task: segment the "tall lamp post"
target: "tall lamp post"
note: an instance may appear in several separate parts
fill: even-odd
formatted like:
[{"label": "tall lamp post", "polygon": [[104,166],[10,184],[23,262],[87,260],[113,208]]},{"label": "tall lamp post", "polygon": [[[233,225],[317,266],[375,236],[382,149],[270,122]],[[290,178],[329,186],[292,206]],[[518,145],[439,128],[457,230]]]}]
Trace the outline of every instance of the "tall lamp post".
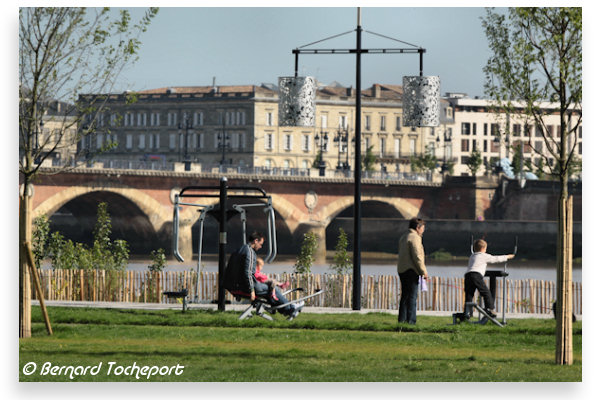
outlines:
[{"label": "tall lamp post", "polygon": [[[447,153],[447,149],[450,144],[452,139],[450,133],[448,129],[445,129],[443,135],[444,136],[443,143],[443,160],[441,170],[442,174],[448,171],[448,166],[447,164],[448,160]],[[436,139],[436,143],[437,141],[439,147],[441,140],[439,134],[437,138]]]},{"label": "tall lamp post", "polygon": [[[348,130],[345,128],[339,127],[336,135],[333,140],[338,146],[338,163],[336,169],[340,170],[345,171],[349,169],[348,156]],[[341,153],[346,153],[346,160],[342,164],[341,157]]]},{"label": "tall lamp post", "polygon": [[185,129],[184,146],[183,163],[184,161],[185,171],[191,171],[191,162],[188,149],[189,143],[189,131],[193,128],[193,124],[191,120],[185,114],[183,124],[181,121],[178,125],[178,131],[180,138],[182,133],[182,129]]},{"label": "tall lamp post", "polygon": [[319,171],[319,176],[325,176],[326,163],[324,161],[323,156],[323,152],[326,146],[327,146],[328,138],[327,132],[321,132],[315,135],[315,143],[318,143],[319,155],[319,165],[318,163]]},{"label": "tall lamp post", "polygon": [[368,33],[407,44],[411,48],[381,49],[362,49],[361,11],[359,6],[357,14],[356,41],[356,49],[306,49],[307,46],[350,33],[348,32],[305,45],[291,51],[295,56],[295,77],[279,77],[279,122],[281,126],[314,126],[316,83],[313,77],[298,77],[298,58],[300,54],[356,54],[355,150],[354,167],[354,207],[353,280],[352,309],[361,310],[361,152],[361,57],[362,53],[379,54],[419,54],[420,66],[420,76],[403,77],[403,103],[404,107],[403,122],[404,126],[439,126],[439,97],[440,90],[439,77],[429,77],[423,76],[423,55],[426,49],[402,41],[371,32]]},{"label": "tall lamp post", "polygon": [[228,144],[229,136],[226,134],[225,129],[225,124],[223,119],[222,133],[218,134],[218,146],[221,150],[221,155],[220,166],[221,170],[226,163],[226,161],[225,157],[226,155],[226,151],[228,148]]}]

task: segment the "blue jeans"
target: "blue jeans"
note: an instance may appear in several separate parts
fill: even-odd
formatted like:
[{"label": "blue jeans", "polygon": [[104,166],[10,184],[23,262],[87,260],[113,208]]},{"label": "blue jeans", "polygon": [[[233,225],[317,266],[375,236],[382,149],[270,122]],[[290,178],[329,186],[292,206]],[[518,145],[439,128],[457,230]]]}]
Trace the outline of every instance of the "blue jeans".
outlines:
[{"label": "blue jeans", "polygon": [[416,307],[418,292],[419,276],[414,270],[411,269],[399,274],[401,286],[401,295],[399,309],[398,322],[407,322],[411,324],[416,324]]},{"label": "blue jeans", "polygon": [[[254,286],[255,293],[257,297],[261,297],[267,299],[272,306],[276,306],[288,303],[289,302],[282,293],[279,287],[275,286],[275,293],[278,300],[273,299],[271,293],[267,284],[255,281]],[[294,309],[291,305],[287,305],[289,306],[279,308],[278,311],[285,315],[290,315]]]}]

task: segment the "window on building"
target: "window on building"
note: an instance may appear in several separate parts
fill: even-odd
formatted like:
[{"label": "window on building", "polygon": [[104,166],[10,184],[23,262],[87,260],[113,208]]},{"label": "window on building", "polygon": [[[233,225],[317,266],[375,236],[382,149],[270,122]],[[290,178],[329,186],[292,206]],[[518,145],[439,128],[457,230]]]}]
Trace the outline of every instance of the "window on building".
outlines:
[{"label": "window on building", "polygon": [[290,161],[289,159],[285,159],[283,162],[283,169],[289,169],[290,167]]},{"label": "window on building", "polygon": [[268,133],[266,134],[265,135],[265,150],[272,150],[273,148],[273,134],[269,133]]},{"label": "window on building", "polygon": [[543,142],[541,141],[535,141],[534,146],[535,150],[538,152],[542,152],[543,150]]},{"label": "window on building", "polygon": [[554,135],[554,127],[555,126],[552,125],[548,126],[548,133],[549,137],[553,137]]},{"label": "window on building", "polygon": [[347,115],[340,115],[339,118],[339,128],[346,129],[348,125]]},{"label": "window on building", "polygon": [[[582,126],[579,126],[578,131],[578,136],[581,140],[582,136]],[[560,130],[559,128],[558,131]]]},{"label": "window on building", "polygon": [[284,150],[288,151],[292,150],[292,135],[290,134],[285,134],[284,137]]},{"label": "window on building", "polygon": [[311,136],[309,135],[303,135],[302,140],[302,150],[305,151],[310,151],[310,140]]},{"label": "window on building", "polygon": [[98,133],[96,136],[96,149],[101,149],[103,145],[103,135],[102,133]]},{"label": "window on building", "polygon": [[321,116],[321,128],[325,129],[326,127],[327,129],[327,123],[328,118],[326,114],[322,115]]},{"label": "window on building", "polygon": [[476,140],[472,140],[472,150],[475,151],[476,151],[478,147],[477,146],[477,142]]},{"label": "window on building", "polygon": [[204,111],[194,112],[194,117],[193,124],[196,126],[203,126],[204,124]]},{"label": "window on building", "polygon": [[469,156],[462,156],[460,160],[460,162],[462,165],[466,165],[468,164]]},{"label": "window on building", "polygon": [[266,125],[269,126],[273,126],[274,121],[273,120],[273,112],[267,112],[266,117]]},{"label": "window on building", "polygon": [[582,142],[578,143],[578,154],[581,155],[582,155],[582,143],[580,143]]},{"label": "window on building", "polygon": [[475,135],[477,134],[477,125],[476,123],[472,123],[472,134]]},{"label": "window on building", "polygon": [[385,157],[386,139],[384,138],[380,138],[380,157]]},{"label": "window on building", "polygon": [[132,149],[133,145],[133,138],[132,134],[126,134],[126,149]]},{"label": "window on building", "polygon": [[483,151],[484,153],[488,151],[488,142],[487,140],[483,140]]},{"label": "window on building", "polygon": [[371,116],[369,115],[365,115],[365,129],[366,131],[370,131],[371,129]]},{"label": "window on building", "polygon": [[153,134],[149,134],[148,137],[148,147],[149,149],[153,149],[154,147],[154,136]]},{"label": "window on building", "polygon": [[469,123],[465,122],[464,121],[461,125],[461,134],[464,135],[470,135],[470,129],[471,125]]},{"label": "window on building", "polygon": [[140,134],[138,137],[138,148],[140,149],[144,149],[146,147],[145,140],[145,136],[144,134]]},{"label": "window on building", "polygon": [[395,158],[399,158],[400,157],[401,147],[401,141],[399,138],[395,138],[394,141],[394,156]]},{"label": "window on building", "polygon": [[200,133],[198,136],[198,143],[197,147],[200,149],[203,149],[204,147],[204,133]]},{"label": "window on building", "polygon": [[447,107],[446,110],[446,117],[450,119],[451,119],[453,115],[453,111],[452,107]]},{"label": "window on building", "polygon": [[513,134],[513,136],[518,137],[522,136],[521,135],[521,125],[519,124],[513,124],[512,128]]},{"label": "window on building", "polygon": [[488,125],[489,124],[485,123],[483,125],[483,135],[486,136],[488,135]]},{"label": "window on building", "polygon": [[531,127],[527,125],[525,125],[523,131],[524,138],[525,137],[530,137],[531,135]]},{"label": "window on building", "polygon": [[543,135],[543,129],[540,125],[536,125],[535,133],[535,137],[542,137]]},{"label": "window on building", "polygon": [[491,126],[491,135],[499,135],[500,130],[499,129],[499,124],[497,123],[492,123]]},{"label": "window on building", "polygon": [[169,149],[173,150],[174,149],[176,148],[176,134],[170,134],[169,137]]},{"label": "window on building", "polygon": [[401,131],[402,127],[402,120],[401,116],[396,116],[396,131]]},{"label": "window on building", "polygon": [[274,167],[274,165],[272,159],[266,159],[265,162],[265,168],[270,169]]},{"label": "window on building", "polygon": [[468,152],[469,150],[469,140],[467,139],[462,139],[461,142],[461,151],[464,152]]},{"label": "window on building", "polygon": [[416,139],[410,139],[409,144],[410,155],[413,155],[413,157],[416,153]]},{"label": "window on building", "polygon": [[384,115],[380,116],[380,129],[381,131],[385,131],[386,129],[386,117],[387,116]]},{"label": "window on building", "polygon": [[308,160],[302,160],[302,169],[308,169],[310,164]]}]

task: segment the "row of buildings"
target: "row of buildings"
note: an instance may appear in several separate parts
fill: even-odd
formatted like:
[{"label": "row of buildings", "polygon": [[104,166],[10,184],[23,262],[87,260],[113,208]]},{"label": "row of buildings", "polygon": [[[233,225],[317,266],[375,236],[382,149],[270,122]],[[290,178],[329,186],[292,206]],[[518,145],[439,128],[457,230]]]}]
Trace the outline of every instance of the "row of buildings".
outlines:
[{"label": "row of buildings", "polygon": [[[110,148],[97,157],[107,164],[125,167],[141,162],[159,167],[179,163],[192,170],[211,170],[217,166],[286,171],[307,171],[320,163],[328,174],[354,169],[355,125],[355,90],[336,84],[319,87],[316,96],[316,122],[314,127],[285,127],[278,124],[278,91],[276,86],[265,84],[240,86],[172,87],[108,95],[105,103],[95,117],[82,120],[85,127],[94,126],[94,133],[81,139],[76,147],[56,154],[66,162],[75,153],[97,154],[102,149]],[[535,164],[540,157],[531,147],[546,152],[541,128],[524,120],[518,115],[501,116],[493,111],[488,100],[470,98],[460,93],[448,93],[441,99],[440,125],[435,128],[402,126],[402,87],[398,85],[375,84],[362,92],[361,143],[362,155],[369,149],[375,158],[374,169],[390,173],[411,171],[411,159],[424,154],[433,154],[441,164],[450,166],[454,175],[470,174],[466,163],[474,150],[478,150],[489,169],[500,158],[512,158],[516,144],[523,143],[523,157]],[[559,115],[549,114],[546,121],[551,136],[560,133]],[[578,133],[569,137],[580,158],[582,153],[582,132],[580,127]],[[486,167],[479,169],[479,176],[486,171]],[[81,101],[85,103],[87,96],[81,95]]]}]

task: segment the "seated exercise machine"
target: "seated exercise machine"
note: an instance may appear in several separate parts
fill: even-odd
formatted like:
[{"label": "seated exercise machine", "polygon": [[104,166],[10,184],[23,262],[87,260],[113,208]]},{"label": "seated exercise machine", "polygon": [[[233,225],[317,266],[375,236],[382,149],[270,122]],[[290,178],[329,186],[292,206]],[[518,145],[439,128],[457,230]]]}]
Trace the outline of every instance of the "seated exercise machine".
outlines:
[{"label": "seated exercise machine", "polygon": [[[470,317],[465,314],[467,309],[475,309],[479,312],[480,316],[477,321],[471,321],[471,323],[480,324],[485,324],[489,321],[500,327],[504,327],[506,324],[506,319],[505,314],[507,299],[507,294],[506,277],[509,275],[507,271],[507,262],[505,262],[503,270],[487,270],[484,277],[490,277],[489,288],[494,302],[496,298],[497,280],[498,277],[502,277],[503,281],[502,312],[502,322],[498,322],[497,317],[492,317],[480,304],[473,302],[465,303],[465,310],[461,313],[456,313],[452,315],[453,319],[453,324],[468,321]],[[514,250],[513,254],[517,255],[518,241],[518,236],[515,236],[514,246]],[[471,236],[471,254],[473,254],[473,236]]]},{"label": "seated exercise machine", "polygon": [[[179,251],[179,212],[182,206],[196,207],[200,211],[197,274],[195,296],[191,303],[199,303],[199,280],[203,251],[204,226],[205,218],[209,214],[219,221],[219,279],[218,308],[221,312],[225,310],[225,289],[223,280],[225,275],[227,234],[226,224],[229,219],[239,215],[242,223],[242,243],[246,243],[246,217],[247,209],[255,207],[261,208],[267,217],[267,233],[268,253],[264,258],[265,263],[272,263],[277,254],[277,241],[275,215],[271,197],[261,188],[249,186],[227,186],[227,178],[221,178],[220,186],[194,186],[184,187],[174,198],[173,225],[173,254],[178,261],[183,262],[183,258]],[[272,320],[264,311],[274,314],[278,309],[287,305],[296,303],[323,293],[322,289],[314,293],[291,301],[285,305],[277,306],[271,306],[265,298],[257,297],[242,314],[239,319],[249,318],[253,312],[264,318]],[[187,198],[215,198],[219,197],[219,204],[202,204],[183,201]],[[187,289],[183,289],[179,292],[164,292],[163,294],[169,297],[183,297],[184,311],[186,306]],[[250,200],[256,200],[256,203],[233,204],[228,208],[229,199]],[[249,299],[249,294],[241,293],[232,293],[237,300]],[[301,287],[283,292],[283,294],[304,290]],[[217,189],[219,193],[215,193]]]}]

